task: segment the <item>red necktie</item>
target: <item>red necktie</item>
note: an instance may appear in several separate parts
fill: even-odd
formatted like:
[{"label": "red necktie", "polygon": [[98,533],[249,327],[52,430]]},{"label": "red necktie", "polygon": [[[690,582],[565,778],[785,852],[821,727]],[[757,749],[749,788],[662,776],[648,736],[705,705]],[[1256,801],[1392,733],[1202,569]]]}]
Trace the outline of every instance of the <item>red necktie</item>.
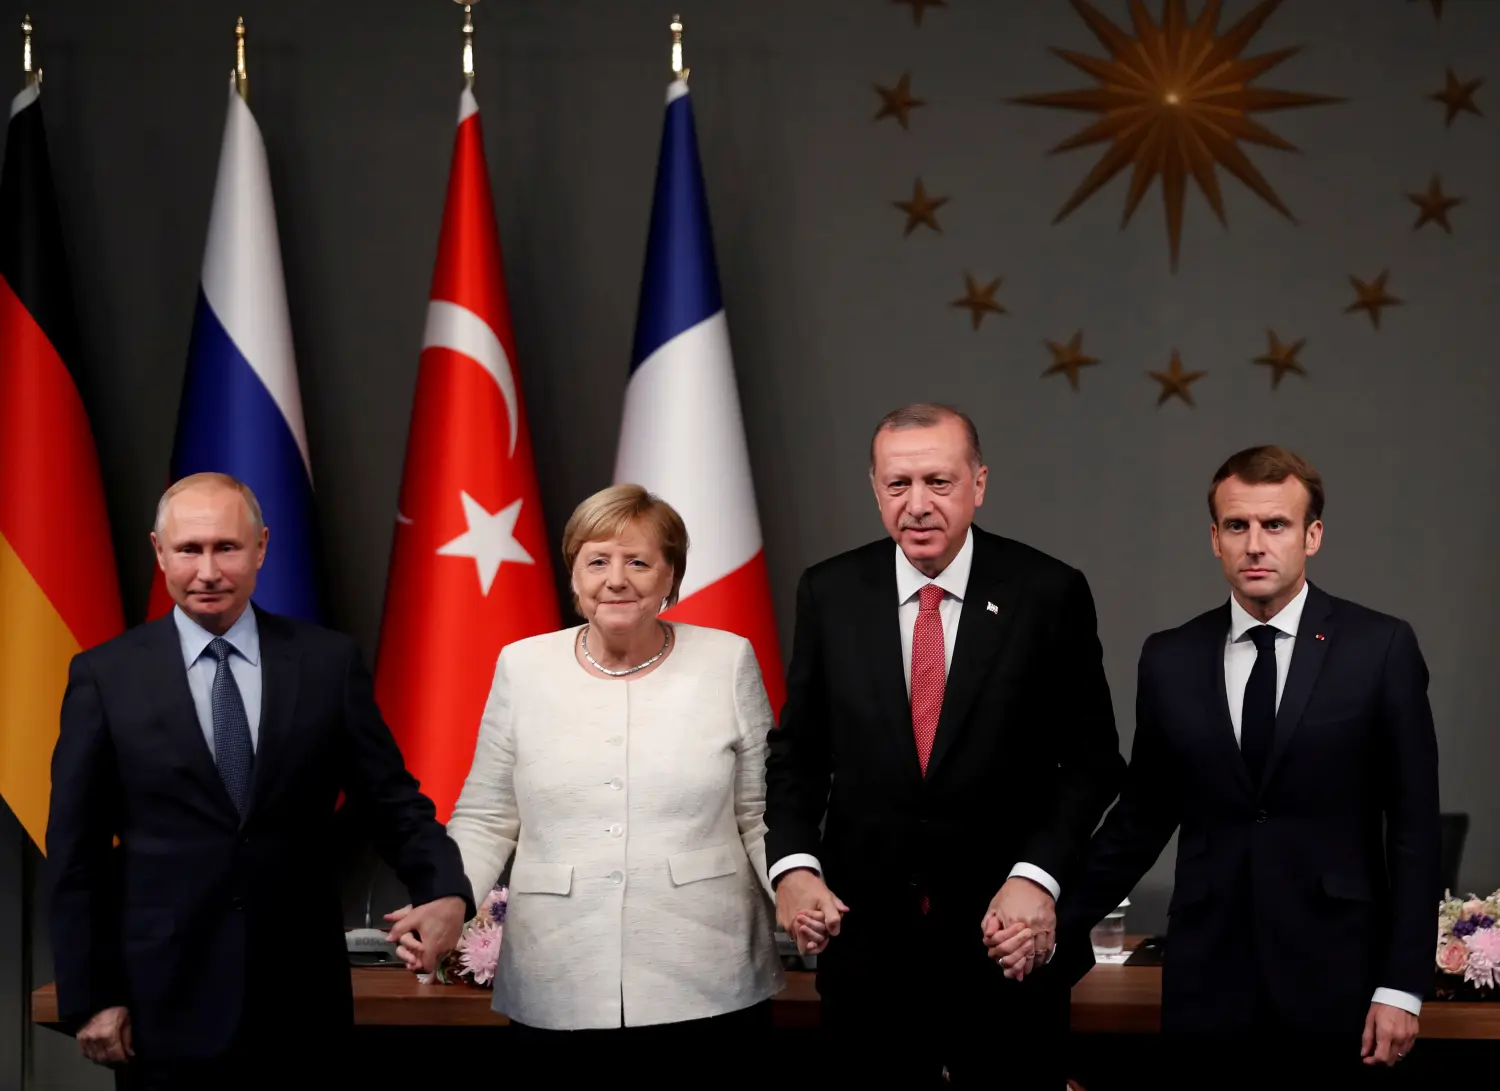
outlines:
[{"label": "red necktie", "polygon": [[[914,734],[921,768],[925,776],[940,717],[945,683],[945,660],[943,632],[939,606],[944,594],[943,589],[935,584],[927,584],[919,592],[919,611],[913,632],[911,662],[910,698]],[[925,891],[921,895],[920,908],[924,915],[930,911],[929,897]]]},{"label": "red necktie", "polygon": [[937,728],[943,700],[945,680],[945,658],[943,630],[939,607],[945,591],[936,584],[928,584],[919,591],[919,611],[913,632],[911,662],[910,699],[914,734],[922,771],[925,776]]}]

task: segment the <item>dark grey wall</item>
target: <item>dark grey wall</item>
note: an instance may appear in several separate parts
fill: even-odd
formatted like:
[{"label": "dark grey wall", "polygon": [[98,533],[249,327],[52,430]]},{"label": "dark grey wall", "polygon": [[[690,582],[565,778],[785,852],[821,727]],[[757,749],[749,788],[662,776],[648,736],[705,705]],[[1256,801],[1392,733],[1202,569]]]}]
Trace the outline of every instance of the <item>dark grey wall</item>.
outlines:
[{"label": "dark grey wall", "polygon": [[[1326,546],[1312,573],[1330,590],[1410,619],[1428,656],[1443,759],[1443,805],[1476,815],[1462,878],[1467,888],[1500,884],[1496,640],[1496,367],[1500,159],[1492,121],[1500,51],[1500,4],[1450,2],[1437,23],[1427,4],[1330,0],[1285,5],[1251,48],[1307,47],[1258,83],[1346,97],[1346,104],[1259,115],[1302,152],[1248,151],[1299,220],[1289,224],[1224,173],[1227,231],[1190,190],[1181,271],[1169,272],[1157,190],[1119,231],[1125,184],[1117,181],[1056,228],[1049,221],[1098,153],[1044,154],[1089,118],[1005,104],[1005,97],[1088,85],[1046,47],[1100,51],[1065,1],[952,0],[914,28],[907,9],[879,0],[703,0],[685,10],[694,100],[772,579],[787,650],[795,579],[804,565],[880,533],[864,477],[868,429],[886,408],[915,398],[953,400],[977,417],[994,476],[982,522],[1083,567],[1094,588],[1124,748],[1131,740],[1135,658],[1144,636],[1222,601],[1226,591],[1209,550],[1202,490],[1224,455],[1251,442],[1287,442],[1323,468],[1329,491]],[[250,28],[251,102],[269,147],[335,620],[374,654],[392,520],[457,106],[459,9],[438,0],[360,3],[35,0],[46,112],[89,356],[85,384],[102,453],[127,611],[140,618],[150,577],[147,524],[167,469],[239,13]],[[669,6],[610,0],[494,0],[478,7],[478,90],[544,502],[555,537],[572,505],[610,478],[661,122]],[[1415,210],[1405,198],[1435,171],[1468,202],[1453,211],[1454,234],[1411,229]],[[1344,312],[1351,273],[1368,279],[1387,266],[1404,305],[1387,311],[1380,331]],[[1450,129],[1426,94],[1442,85],[1444,67],[1491,80],[1478,94],[1485,117],[1461,116]],[[951,307],[965,272],[1005,279],[998,297],[1009,311],[976,331]],[[950,201],[939,213],[944,232],[903,235],[896,209],[917,175]],[[1076,396],[1046,366],[1044,339],[1065,340],[1080,326],[1095,357]],[[38,1087],[105,1086],[102,1075],[65,1061],[70,1044],[38,1036]],[[879,103],[871,88],[909,70],[920,98],[910,132],[871,120]],[[1267,328],[1306,339],[1306,370],[1272,392],[1261,355]],[[1152,380],[1175,346],[1201,379],[1196,406],[1156,406]],[[1138,891],[1140,926],[1159,926],[1172,852]],[[12,981],[13,945],[0,940],[0,980]],[[0,27],[18,23],[22,8],[8,3]],[[1123,1],[1099,5],[1124,24]]]}]

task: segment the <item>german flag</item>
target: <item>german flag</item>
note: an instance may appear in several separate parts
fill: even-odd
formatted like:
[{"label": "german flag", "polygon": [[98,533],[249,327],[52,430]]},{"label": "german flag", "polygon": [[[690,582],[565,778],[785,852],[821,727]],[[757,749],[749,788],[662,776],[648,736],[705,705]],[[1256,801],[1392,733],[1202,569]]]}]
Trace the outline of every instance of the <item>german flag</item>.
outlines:
[{"label": "german flag", "polygon": [[0,190],[0,794],[39,848],[43,848],[50,793],[50,761],[59,730],[59,713],[71,657],[121,632],[124,623],[106,508],[92,431],[72,370],[78,359],[77,331],[40,103],[40,84],[33,83],[12,100]]}]

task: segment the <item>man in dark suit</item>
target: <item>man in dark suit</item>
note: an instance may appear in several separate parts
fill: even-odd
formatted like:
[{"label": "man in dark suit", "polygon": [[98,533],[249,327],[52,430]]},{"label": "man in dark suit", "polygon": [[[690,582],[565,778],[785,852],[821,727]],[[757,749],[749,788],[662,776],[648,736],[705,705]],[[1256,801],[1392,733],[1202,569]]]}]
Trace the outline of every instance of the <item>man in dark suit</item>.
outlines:
[{"label": "man in dark suit", "polygon": [[[1306,581],[1306,562],[1321,546],[1324,488],[1309,463],[1281,447],[1258,447],[1235,454],[1215,474],[1210,488],[1211,542],[1233,592],[1228,603],[1146,641],[1140,656],[1135,738],[1126,787],[1092,844],[1082,874],[1062,898],[1063,935],[1055,962],[1037,978],[1062,971],[1070,983],[1093,966],[1087,930],[1126,896],[1181,829],[1164,957],[1162,1025],[1184,1084],[1196,1087],[1240,1077],[1247,1086],[1347,1086],[1370,1069],[1397,1063],[1413,1046],[1423,996],[1432,982],[1437,903],[1441,895],[1437,748],[1427,694],[1428,673],[1410,624],[1327,594]],[[1024,963],[1006,950],[1006,967],[1025,973]]]},{"label": "man in dark suit", "polygon": [[946,1066],[954,1085],[1023,1089],[1061,1087],[1069,993],[1007,981],[984,945],[984,935],[1026,936],[1032,957],[1049,956],[1058,890],[1066,890],[1097,821],[1114,797],[1123,771],[1090,590],[1082,573],[1029,547],[970,526],[988,479],[972,421],[948,406],[916,405],[887,415],[872,440],[870,479],[889,537],[813,566],[801,578],[787,700],[770,742],[767,791],[768,857],[780,924],[817,958],[824,1033],[834,1035],[833,1072],[859,1086],[936,1087]]},{"label": "man in dark suit", "polygon": [[74,1028],[85,1057],[117,1068],[117,1084],[129,1088],[240,1088],[336,1065],[343,1035],[352,1025],[352,1000],[335,861],[330,854],[336,801],[341,790],[367,815],[375,845],[421,904],[402,929],[417,929],[438,948],[451,947],[474,906],[458,853],[410,774],[374,703],[371,684],[355,644],[345,636],[253,608],[249,602],[270,536],[251,490],[225,475],[199,474],[174,484],[162,498],[152,539],[175,610],[73,659],[54,753],[46,864],[60,1016]]}]

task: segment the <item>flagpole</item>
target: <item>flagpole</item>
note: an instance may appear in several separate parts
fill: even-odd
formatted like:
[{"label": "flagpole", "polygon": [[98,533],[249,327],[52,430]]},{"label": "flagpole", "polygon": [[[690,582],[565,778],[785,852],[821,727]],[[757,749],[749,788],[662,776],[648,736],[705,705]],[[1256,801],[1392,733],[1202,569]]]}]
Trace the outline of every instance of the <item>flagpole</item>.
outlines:
[{"label": "flagpole", "polygon": [[[18,820],[16,830],[20,881],[18,885],[20,950],[18,971],[20,980],[22,1024],[20,1031],[19,1068],[22,1088],[30,1089],[33,1085],[33,1049],[32,992],[34,987],[33,922],[33,903],[36,872],[30,834]],[[34,25],[28,12],[22,21],[24,87],[29,88],[41,84],[42,70],[34,64],[32,36]]]},{"label": "flagpole", "polygon": [[[20,980],[22,1024],[20,1031],[19,1068],[22,1088],[30,1089],[33,1085],[33,1051],[32,992],[34,987],[33,922],[33,903],[36,873],[30,836],[25,827],[18,821],[16,825],[19,871],[18,897],[20,946],[18,971]],[[42,80],[42,70],[34,65],[32,37],[34,26],[28,12],[22,21],[24,88],[37,86]]]},{"label": "flagpole", "polygon": [[684,65],[683,46],[684,25],[680,14],[674,14],[670,27],[672,38],[671,65],[675,79],[686,81],[691,70]]},{"label": "flagpole", "polygon": [[32,35],[34,28],[30,15],[25,14],[21,26],[23,37],[23,62],[24,86],[29,87],[40,82],[42,77],[41,68],[34,68],[33,61]]},{"label": "flagpole", "polygon": [[237,21],[235,32],[236,36],[236,65],[233,75],[235,81],[236,89],[243,100],[248,104],[248,76],[246,62],[246,29],[242,15]]},{"label": "flagpole", "polygon": [[475,30],[472,18],[472,7],[480,0],[454,0],[463,6],[465,19],[462,29],[463,40],[462,69],[466,87],[472,92],[475,80],[474,53],[473,47]]}]

